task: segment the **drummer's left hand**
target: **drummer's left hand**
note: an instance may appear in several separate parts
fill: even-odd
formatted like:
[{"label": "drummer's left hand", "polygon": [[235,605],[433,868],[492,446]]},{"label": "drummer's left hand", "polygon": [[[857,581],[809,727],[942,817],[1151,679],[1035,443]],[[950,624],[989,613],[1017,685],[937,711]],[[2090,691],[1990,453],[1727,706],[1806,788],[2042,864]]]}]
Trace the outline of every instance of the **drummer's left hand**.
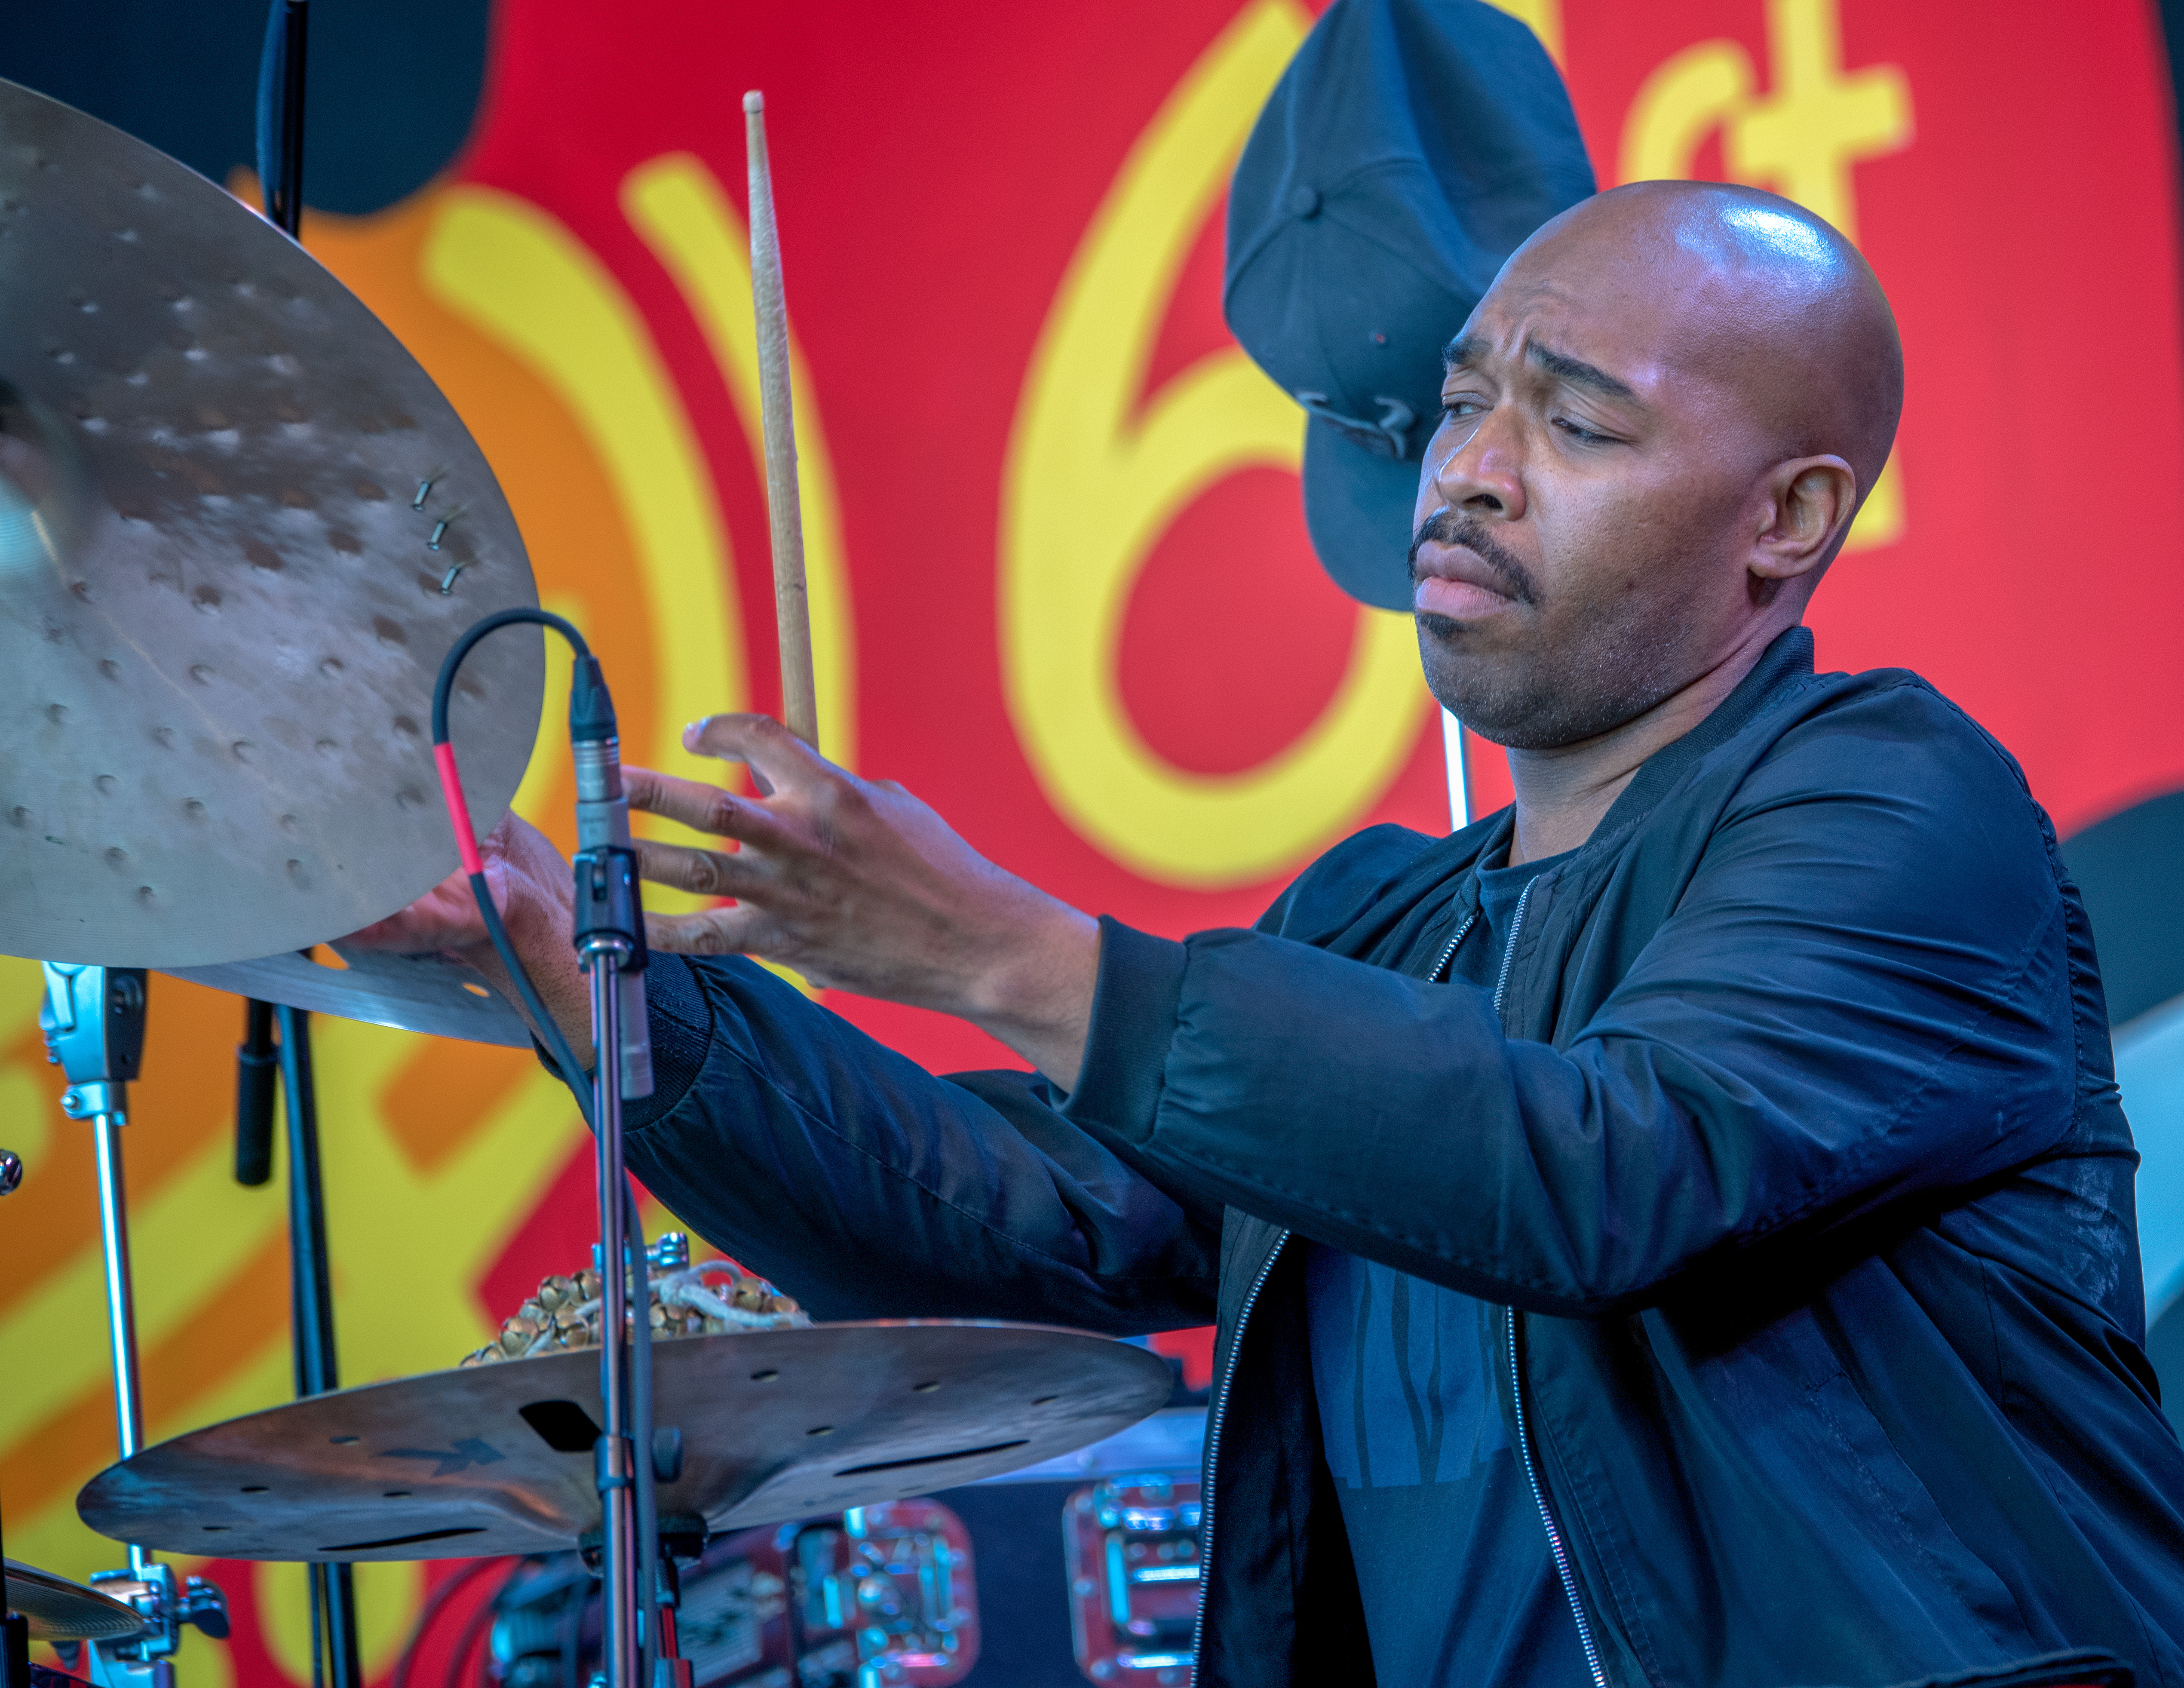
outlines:
[{"label": "drummer's left hand", "polygon": [[701,955],[752,954],[789,966],[814,983],[951,1013],[981,1026],[1065,1087],[1074,1085],[1082,1061],[1098,967],[1100,930],[1095,921],[979,856],[931,809],[893,782],[865,781],[832,764],[770,717],[745,714],[712,716],[685,730],[686,749],[750,766],[761,795],[752,799],[641,768],[624,769],[631,809],[660,815],[738,846],[718,850],[644,841],[638,844],[645,879],[705,895],[733,897],[736,905],[692,914],[648,916],[648,941],[654,949]]},{"label": "drummer's left hand", "polygon": [[[571,868],[554,844],[538,829],[511,811],[479,843],[489,892],[500,911],[510,938],[542,1000],[585,1067],[592,1064],[588,986],[578,967],[571,935],[574,897]],[[467,876],[459,870],[405,908],[343,940],[362,947],[405,953],[443,952],[476,969],[527,1022],[532,1018],[487,932]]]}]

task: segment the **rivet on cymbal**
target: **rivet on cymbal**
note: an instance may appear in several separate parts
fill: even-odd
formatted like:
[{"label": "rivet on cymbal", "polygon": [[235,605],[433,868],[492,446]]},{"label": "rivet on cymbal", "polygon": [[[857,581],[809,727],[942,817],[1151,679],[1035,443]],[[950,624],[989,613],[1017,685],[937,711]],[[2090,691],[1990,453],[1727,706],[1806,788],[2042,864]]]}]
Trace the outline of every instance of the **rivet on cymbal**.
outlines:
[{"label": "rivet on cymbal", "polygon": [[311,882],[302,861],[290,858],[284,865],[290,880],[299,888],[308,889]]},{"label": "rivet on cymbal", "polygon": [[16,827],[27,829],[33,818],[32,811],[25,805],[17,805],[9,811],[9,819]]},{"label": "rivet on cymbal", "polygon": [[179,742],[179,735],[170,727],[163,726],[153,729],[153,737],[164,748],[170,749],[176,749]]},{"label": "rivet on cymbal", "polygon": [[336,1446],[351,1446],[359,1441],[360,1438],[355,1435],[339,1435],[329,1438],[330,1444]]},{"label": "rivet on cymbal", "polygon": [[777,1370],[766,1369],[750,1374],[750,1380],[755,1383],[766,1384],[778,1380],[780,1374]]},{"label": "rivet on cymbal", "polygon": [[66,706],[58,703],[49,705],[46,711],[47,716],[56,726],[64,724],[68,713]]},{"label": "rivet on cymbal", "polygon": [[252,761],[257,748],[251,740],[236,740],[231,746],[231,754],[240,761],[248,764]]},{"label": "rivet on cymbal", "polygon": [[1031,1404],[1034,1407],[1042,1407],[1053,1404],[1060,1399],[1059,1396],[1050,1395],[1033,1399]]},{"label": "rivet on cymbal", "polygon": [[269,1485],[246,1485],[241,1486],[240,1492],[247,1494],[261,1494],[269,1492]]},{"label": "rivet on cymbal", "polygon": [[112,795],[118,788],[119,782],[112,774],[103,774],[97,777],[94,781],[95,787],[103,795]]},{"label": "rivet on cymbal", "polygon": [[321,660],[319,666],[320,673],[331,678],[339,677],[344,671],[344,666],[338,658],[330,656]]},{"label": "rivet on cymbal", "polygon": [[913,1392],[922,1394],[936,1391],[941,1386],[938,1381],[928,1381],[920,1383],[913,1386]]},{"label": "rivet on cymbal", "polygon": [[120,665],[111,658],[100,660],[99,667],[102,676],[109,680],[118,681],[120,677]]},{"label": "rivet on cymbal", "polygon": [[412,787],[404,787],[396,794],[396,800],[401,807],[410,810],[421,810],[426,805],[422,793]]},{"label": "rivet on cymbal", "polygon": [[383,1498],[393,1499],[404,1499],[412,1497],[412,1491],[405,1490],[392,1490],[384,1492]]},{"label": "rivet on cymbal", "polygon": [[829,1425],[822,1425],[810,1429],[805,1433],[807,1436],[819,1436],[833,1434],[835,1427]]},{"label": "rivet on cymbal", "polygon": [[190,678],[198,684],[209,686],[215,677],[215,672],[209,665],[197,664],[190,666],[187,671]]},{"label": "rivet on cymbal", "polygon": [[332,755],[337,753],[340,748],[337,741],[331,738],[322,738],[315,741],[314,749],[320,755]]},{"label": "rivet on cymbal", "polygon": [[207,818],[208,811],[206,805],[200,799],[192,799],[185,801],[183,810],[186,817],[193,822],[201,822]]},{"label": "rivet on cymbal", "polygon": [[119,845],[109,847],[104,853],[105,858],[109,864],[118,869],[125,866],[128,859],[126,851]]},{"label": "rivet on cymbal", "polygon": [[300,830],[300,822],[298,817],[292,814],[284,813],[278,817],[277,825],[283,833],[291,837],[298,835]]},{"label": "rivet on cymbal", "polygon": [[138,888],[136,897],[140,904],[148,906],[156,901],[157,894],[153,888],[148,885],[142,885]]}]

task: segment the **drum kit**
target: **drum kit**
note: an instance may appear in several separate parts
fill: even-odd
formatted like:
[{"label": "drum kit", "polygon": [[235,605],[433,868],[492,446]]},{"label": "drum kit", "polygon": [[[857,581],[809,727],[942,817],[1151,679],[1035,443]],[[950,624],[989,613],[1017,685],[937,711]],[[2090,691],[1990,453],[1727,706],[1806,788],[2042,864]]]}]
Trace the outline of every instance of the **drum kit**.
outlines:
[{"label": "drum kit", "polygon": [[[181,1628],[226,1633],[220,1591],[154,1555],[306,1562],[335,1688],[359,1685],[349,1563],[582,1551],[602,1579],[606,1688],[688,1688],[674,1644],[674,1563],[712,1533],[894,1501],[1053,1457],[1115,1432],[1163,1404],[1170,1371],[1139,1348],[1068,1330],[949,1319],[728,1329],[653,1343],[645,1318],[647,1275],[679,1264],[627,1235],[618,1110],[628,1061],[603,1061],[584,1104],[599,1143],[601,1217],[601,1342],[340,1389],[309,1063],[309,1016],[333,1015],[445,1037],[529,1048],[530,1028],[476,972],[443,956],[395,956],[337,941],[406,905],[476,854],[467,828],[505,813],[534,743],[543,688],[543,642],[527,632],[477,643],[429,732],[443,660],[481,618],[541,620],[518,527],[482,453],[431,380],[386,328],[294,242],[300,69],[284,112],[280,227],[152,148],[31,91],[0,82],[0,645],[7,707],[0,743],[0,950],[45,961],[42,1028],[68,1084],[61,1109],[94,1129],[120,1460],[81,1491],[80,1516],[127,1547],[127,1567],[81,1585],[7,1560],[5,1688],[28,1688],[27,1640],[80,1645],[84,1675],[105,1688],[168,1688]],[[298,1400],[148,1446],[143,1442],[122,1150],[153,971],[250,998],[242,1067],[242,1124],[268,1130],[275,1072],[285,1094]],[[615,1025],[643,950],[632,901],[587,939],[599,1048],[625,1047]],[[599,862],[629,860],[609,738],[577,756]],[[244,1132],[238,1174],[263,1182],[270,1156]],[[787,440],[785,357],[767,432]],[[13,1156],[0,1160],[0,1195],[22,1176]]]}]

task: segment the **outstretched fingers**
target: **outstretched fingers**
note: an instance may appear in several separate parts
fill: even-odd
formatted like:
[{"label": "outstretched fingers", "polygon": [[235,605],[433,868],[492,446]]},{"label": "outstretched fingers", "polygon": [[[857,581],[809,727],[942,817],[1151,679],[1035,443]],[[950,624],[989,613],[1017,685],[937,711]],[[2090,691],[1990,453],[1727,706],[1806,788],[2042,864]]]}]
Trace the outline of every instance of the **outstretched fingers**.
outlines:
[{"label": "outstretched fingers", "polygon": [[643,880],[705,896],[744,898],[763,887],[772,878],[756,861],[742,855],[640,839],[633,842]]},{"label": "outstretched fingers", "polygon": [[679,915],[646,914],[647,944],[650,949],[664,952],[707,956],[751,954],[760,941],[760,919],[757,911],[744,906]]},{"label": "outstretched fingers", "polygon": [[733,713],[707,716],[684,727],[682,746],[691,753],[747,764],[763,784],[775,790],[811,783],[815,776],[838,770],[782,723],[771,716],[751,713]]},{"label": "outstretched fingers", "polygon": [[656,814],[707,834],[760,844],[779,838],[780,827],[760,805],[703,783],[667,775],[638,766],[624,766],[624,791],[632,811]]}]

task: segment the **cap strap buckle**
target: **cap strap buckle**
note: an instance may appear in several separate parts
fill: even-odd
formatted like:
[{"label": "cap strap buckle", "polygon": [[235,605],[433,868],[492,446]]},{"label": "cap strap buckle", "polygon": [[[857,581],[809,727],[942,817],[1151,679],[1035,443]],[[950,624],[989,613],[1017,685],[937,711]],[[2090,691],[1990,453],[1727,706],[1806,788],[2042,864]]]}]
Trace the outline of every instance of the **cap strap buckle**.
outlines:
[{"label": "cap strap buckle", "polygon": [[1409,436],[1418,418],[1412,407],[1400,399],[1376,394],[1372,402],[1382,407],[1382,415],[1376,422],[1344,415],[1333,409],[1327,393],[1300,391],[1294,398],[1313,417],[1375,455],[1395,461],[1409,458]]}]

